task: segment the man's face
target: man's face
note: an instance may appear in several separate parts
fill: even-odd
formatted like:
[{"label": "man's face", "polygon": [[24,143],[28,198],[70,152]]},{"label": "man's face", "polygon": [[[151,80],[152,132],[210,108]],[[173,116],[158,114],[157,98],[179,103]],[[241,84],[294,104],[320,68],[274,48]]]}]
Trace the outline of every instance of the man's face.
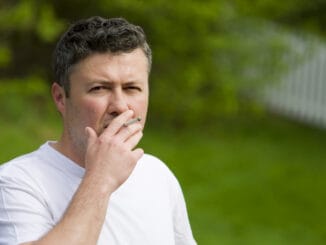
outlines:
[{"label": "man's face", "polygon": [[144,126],[147,112],[149,91],[148,86],[148,62],[146,57],[141,49],[137,49],[132,52],[115,54],[106,53],[102,54],[94,54],[81,61],[72,68],[70,76],[70,96],[64,99],[65,101],[62,113],[64,122],[64,136],[81,155],[84,152],[86,144],[85,126],[91,126],[99,136],[112,120],[116,116],[129,109],[134,111],[134,117],[141,117],[141,122]]}]

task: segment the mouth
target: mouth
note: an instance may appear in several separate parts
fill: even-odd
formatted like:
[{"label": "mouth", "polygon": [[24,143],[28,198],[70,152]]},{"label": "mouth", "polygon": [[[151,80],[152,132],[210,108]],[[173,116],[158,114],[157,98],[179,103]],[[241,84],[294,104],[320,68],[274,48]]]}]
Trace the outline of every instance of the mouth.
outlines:
[{"label": "mouth", "polygon": [[108,129],[109,124],[110,126],[111,120],[107,120],[105,121],[104,121],[102,125],[100,130],[101,132],[102,133],[107,127]]}]

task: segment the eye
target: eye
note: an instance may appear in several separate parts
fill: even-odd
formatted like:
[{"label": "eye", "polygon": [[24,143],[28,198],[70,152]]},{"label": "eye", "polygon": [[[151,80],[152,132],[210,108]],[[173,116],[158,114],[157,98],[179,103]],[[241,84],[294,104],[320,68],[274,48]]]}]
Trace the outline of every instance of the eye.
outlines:
[{"label": "eye", "polygon": [[89,89],[91,90],[88,91],[92,92],[95,92],[100,91],[106,89],[107,89],[107,87],[102,85],[97,85],[99,86],[95,86]]},{"label": "eye", "polygon": [[131,91],[142,91],[142,89],[140,87],[136,86],[129,86],[125,87],[126,90]]}]

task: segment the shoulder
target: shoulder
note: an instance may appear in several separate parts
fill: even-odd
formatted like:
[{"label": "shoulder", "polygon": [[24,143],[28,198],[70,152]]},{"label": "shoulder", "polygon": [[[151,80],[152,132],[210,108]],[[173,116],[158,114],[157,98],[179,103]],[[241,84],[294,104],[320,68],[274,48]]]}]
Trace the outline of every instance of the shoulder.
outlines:
[{"label": "shoulder", "polygon": [[[0,166],[0,189],[2,193],[2,205],[5,203],[5,199],[10,201],[12,203],[18,202],[22,203],[26,201],[32,202],[39,199],[41,191],[38,185],[37,180],[38,175],[39,177],[39,172],[36,166],[38,161],[37,151],[20,156]],[[0,207],[0,209],[4,207]]]},{"label": "shoulder", "polygon": [[12,177],[17,175],[33,167],[33,163],[37,163],[38,159],[38,156],[37,151],[32,152],[15,158],[7,162],[0,166],[0,177],[6,176],[10,176]]},{"label": "shoulder", "polygon": [[145,153],[147,154],[142,155],[144,156],[139,160],[139,164],[144,166],[144,167],[159,171],[162,173],[170,174],[174,174],[172,172],[164,162],[160,159],[153,155]]},{"label": "shoulder", "polygon": [[141,162],[145,162],[159,165],[164,165],[165,167],[165,163],[162,161],[157,157],[153,155],[146,153],[145,153],[140,160]]},{"label": "shoulder", "polygon": [[[143,172],[142,175],[143,178],[146,178],[145,174],[148,176],[146,177],[151,179],[150,183],[155,187],[155,183],[160,183],[164,188],[168,194],[172,204],[177,206],[180,202],[182,203],[183,198],[183,194],[181,186],[176,176],[164,162],[155,156],[148,154],[144,154],[139,163],[139,170]],[[143,171],[140,169],[145,169]]]},{"label": "shoulder", "polygon": [[2,180],[7,179],[25,181],[29,180],[33,182],[35,181],[35,177],[39,175],[44,167],[45,166],[44,161],[47,157],[46,143],[38,149],[32,152],[22,155],[11,160],[7,162],[0,166],[0,179]]},{"label": "shoulder", "polygon": [[162,160],[155,156],[150,154],[144,154],[142,158],[139,160],[137,168],[144,173],[145,172],[155,178],[162,180],[169,185],[176,186],[174,185],[179,185],[178,181],[175,175],[167,165]]}]

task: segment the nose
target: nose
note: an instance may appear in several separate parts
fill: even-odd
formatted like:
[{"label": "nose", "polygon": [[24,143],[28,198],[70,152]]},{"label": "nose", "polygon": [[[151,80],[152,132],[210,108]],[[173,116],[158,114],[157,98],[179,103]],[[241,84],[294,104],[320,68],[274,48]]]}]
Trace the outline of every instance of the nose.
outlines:
[{"label": "nose", "polygon": [[126,99],[122,91],[121,91],[117,89],[113,91],[109,99],[108,112],[111,115],[115,117],[116,116],[129,109],[129,107]]}]

